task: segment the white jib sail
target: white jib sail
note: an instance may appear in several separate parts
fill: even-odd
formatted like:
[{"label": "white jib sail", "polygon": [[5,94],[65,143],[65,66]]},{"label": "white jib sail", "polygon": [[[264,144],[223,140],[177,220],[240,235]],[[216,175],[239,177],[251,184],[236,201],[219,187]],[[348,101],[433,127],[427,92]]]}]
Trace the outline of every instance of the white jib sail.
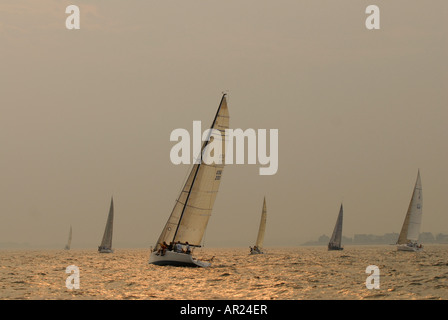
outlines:
[{"label": "white jib sail", "polygon": [[422,187],[421,182],[420,173],[418,172],[417,178],[411,199],[405,219],[398,240],[397,244],[405,244],[411,241],[417,241],[419,237],[420,229],[422,218],[422,208],[423,204]]},{"label": "white jib sail", "polygon": [[259,250],[261,250],[263,246],[264,236],[265,236],[266,222],[267,217],[266,202],[264,197],[262,213],[260,223],[258,234],[256,242],[256,245]]},{"label": "white jib sail", "polygon": [[[156,249],[165,241],[167,243],[180,241],[182,243],[188,242],[193,246],[200,246],[202,239],[210,217],[220,183],[225,161],[225,149],[226,131],[229,127],[229,116],[226,98],[223,94],[217,113],[211,127],[210,139],[204,142],[201,151],[202,159],[201,163],[194,165],[182,190],[178,198],[171,214],[157,242]],[[212,151],[214,160],[220,157],[222,164],[207,164],[210,154]],[[214,148],[207,148],[212,140]],[[223,148],[215,148],[216,144]]]}]

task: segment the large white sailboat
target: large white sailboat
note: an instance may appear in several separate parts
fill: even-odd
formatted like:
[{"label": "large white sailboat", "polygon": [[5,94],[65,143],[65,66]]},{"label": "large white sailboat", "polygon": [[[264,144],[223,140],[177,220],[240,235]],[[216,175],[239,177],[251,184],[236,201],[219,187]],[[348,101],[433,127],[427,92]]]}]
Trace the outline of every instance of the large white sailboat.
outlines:
[{"label": "large white sailboat", "polygon": [[328,244],[328,250],[343,250],[343,248],[341,244],[342,242],[342,235],[343,215],[343,206],[341,203],[340,209],[336,223],[333,232],[332,236]]},{"label": "large white sailboat", "polygon": [[420,172],[418,171],[417,179],[414,188],[411,200],[408,209],[397,243],[397,251],[409,251],[414,252],[423,250],[423,246],[417,243],[419,237],[420,229],[422,218],[422,211],[423,201],[421,180],[420,176]]},{"label": "large white sailboat", "polygon": [[[211,265],[211,261],[203,261],[193,258],[192,252],[182,251],[182,246],[188,246],[191,250],[197,247],[201,247],[201,242],[210,217],[219,187],[224,166],[225,148],[221,150],[207,147],[212,139],[214,145],[223,145],[226,138],[226,131],[229,127],[229,116],[226,98],[226,94],[223,95],[211,127],[209,139],[203,143],[198,163],[194,164],[183,188],[177,200],[169,218],[160,236],[154,249],[150,254],[149,263],[157,265],[168,265],[198,267],[207,267]],[[217,159],[217,154],[222,163],[210,163],[210,153],[208,149],[212,149],[214,154],[212,158]],[[172,246],[181,248],[176,250]]]},{"label": "large white sailboat", "polygon": [[68,241],[64,249],[66,250],[70,250],[71,246],[72,238],[72,226],[70,226],[69,235]]},{"label": "large white sailboat", "polygon": [[113,253],[112,244],[113,229],[114,211],[114,207],[113,198],[111,198],[111,201],[110,208],[107,220],[106,225],[101,244],[98,248],[99,253]]},{"label": "large white sailboat", "polygon": [[263,245],[266,226],[267,215],[266,204],[265,198],[264,198],[262,211],[259,229],[257,238],[254,247],[250,247],[250,254],[263,254]]}]

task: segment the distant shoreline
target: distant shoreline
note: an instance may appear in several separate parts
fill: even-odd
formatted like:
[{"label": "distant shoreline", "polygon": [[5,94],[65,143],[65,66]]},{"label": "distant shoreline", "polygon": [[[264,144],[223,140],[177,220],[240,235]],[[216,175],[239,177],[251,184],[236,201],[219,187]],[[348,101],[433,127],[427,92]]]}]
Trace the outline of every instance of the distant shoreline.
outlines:
[{"label": "distant shoreline", "polygon": [[[383,235],[365,234],[355,234],[353,238],[346,237],[342,236],[342,245],[385,245],[394,244],[397,242],[399,235],[398,233],[387,233]],[[422,232],[420,234],[418,242],[425,244],[448,244],[448,234],[439,233],[434,236],[431,232]],[[330,238],[326,235],[322,235],[315,241],[308,241],[302,244],[302,246],[315,246],[328,245]]]}]

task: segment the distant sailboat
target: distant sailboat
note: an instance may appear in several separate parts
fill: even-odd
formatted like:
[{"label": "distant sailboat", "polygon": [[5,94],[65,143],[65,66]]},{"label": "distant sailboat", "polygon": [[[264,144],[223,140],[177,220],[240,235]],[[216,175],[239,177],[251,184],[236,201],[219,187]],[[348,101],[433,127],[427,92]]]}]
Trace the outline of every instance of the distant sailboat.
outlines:
[{"label": "distant sailboat", "polygon": [[419,251],[423,250],[423,246],[416,243],[419,237],[422,215],[423,198],[422,193],[422,188],[420,176],[420,172],[418,171],[417,179],[414,188],[412,196],[405,219],[397,242],[397,251]]},{"label": "distant sailboat", "polygon": [[71,246],[72,236],[72,226],[70,226],[69,236],[68,241],[65,247],[65,250],[70,250]]},{"label": "distant sailboat", "polygon": [[111,201],[110,208],[107,220],[106,225],[101,244],[98,248],[99,253],[113,253],[112,244],[113,227],[114,213],[114,209],[113,198],[111,198]]},{"label": "distant sailboat", "polygon": [[[186,245],[190,248],[200,247],[201,242],[211,214],[216,196],[218,191],[224,166],[225,150],[219,155],[223,163],[219,164],[213,163],[208,165],[206,160],[208,156],[206,148],[210,141],[210,139],[203,143],[201,150],[200,163],[194,164],[186,182],[177,200],[170,216],[162,232],[152,253],[150,254],[149,263],[159,265],[171,265],[195,267],[209,267],[211,263],[198,260],[192,257],[192,254],[182,253],[182,245]],[[214,142],[222,145],[225,138],[226,130],[229,126],[229,115],[227,106],[226,95],[224,94],[219,105],[218,109],[211,127],[211,136]],[[179,246],[181,250],[170,250],[167,244]],[[213,152],[219,152],[215,148]]]},{"label": "distant sailboat", "polygon": [[341,203],[340,209],[336,223],[334,228],[333,233],[328,245],[328,250],[343,250],[343,248],[341,244],[342,240],[342,235],[343,215],[343,206]]},{"label": "distant sailboat", "polygon": [[263,206],[259,229],[257,238],[256,243],[254,247],[250,247],[250,254],[263,254],[263,250],[262,252],[264,238],[266,226],[266,219],[267,217],[266,202],[264,197]]}]

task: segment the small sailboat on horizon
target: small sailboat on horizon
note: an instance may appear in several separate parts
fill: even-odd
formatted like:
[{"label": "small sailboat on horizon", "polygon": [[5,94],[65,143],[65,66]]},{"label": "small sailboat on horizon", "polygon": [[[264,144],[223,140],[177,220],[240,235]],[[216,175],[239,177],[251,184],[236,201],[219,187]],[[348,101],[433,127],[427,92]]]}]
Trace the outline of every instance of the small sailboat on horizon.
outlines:
[{"label": "small sailboat on horizon", "polygon": [[72,238],[72,227],[70,224],[70,227],[68,241],[64,249],[66,250],[70,250],[71,246]]},{"label": "small sailboat on horizon", "polygon": [[334,250],[342,250],[344,249],[341,244],[342,242],[342,235],[343,215],[343,207],[342,202],[340,208],[340,209],[335,226],[333,232],[332,236],[328,244],[328,249],[329,251]]},{"label": "small sailboat on horizon", "polygon": [[420,175],[419,170],[411,199],[399,237],[397,243],[397,251],[409,251],[414,252],[423,250],[423,246],[417,243],[419,237],[422,218],[422,211],[423,201],[421,180]]},{"label": "small sailboat on horizon", "polygon": [[111,201],[110,208],[107,220],[106,225],[101,244],[98,248],[99,253],[113,253],[114,251],[112,248],[113,225],[114,215],[114,207],[113,198],[112,196]]},{"label": "small sailboat on horizon", "polygon": [[251,246],[250,249],[250,254],[263,254],[263,245],[266,226],[267,214],[265,196],[264,198],[263,205],[260,223],[259,229],[256,242],[253,248]]},{"label": "small sailboat on horizon", "polygon": [[[203,144],[201,150],[199,163],[195,163],[192,168],[168,220],[159,237],[154,249],[151,253],[149,259],[149,264],[195,267],[210,267],[211,261],[203,261],[193,258],[192,253],[193,249],[197,247],[201,247],[201,242],[205,232],[213,207],[218,191],[224,167],[225,149],[223,148],[219,155],[222,160],[222,164],[213,163],[207,164],[207,158],[209,155],[207,146],[212,138],[214,143],[223,145],[226,137],[225,130],[229,128],[229,116],[226,98],[226,94],[223,95],[211,127],[210,136]],[[215,159],[215,153],[219,150],[213,149]],[[187,250],[183,251],[184,244]]]}]

